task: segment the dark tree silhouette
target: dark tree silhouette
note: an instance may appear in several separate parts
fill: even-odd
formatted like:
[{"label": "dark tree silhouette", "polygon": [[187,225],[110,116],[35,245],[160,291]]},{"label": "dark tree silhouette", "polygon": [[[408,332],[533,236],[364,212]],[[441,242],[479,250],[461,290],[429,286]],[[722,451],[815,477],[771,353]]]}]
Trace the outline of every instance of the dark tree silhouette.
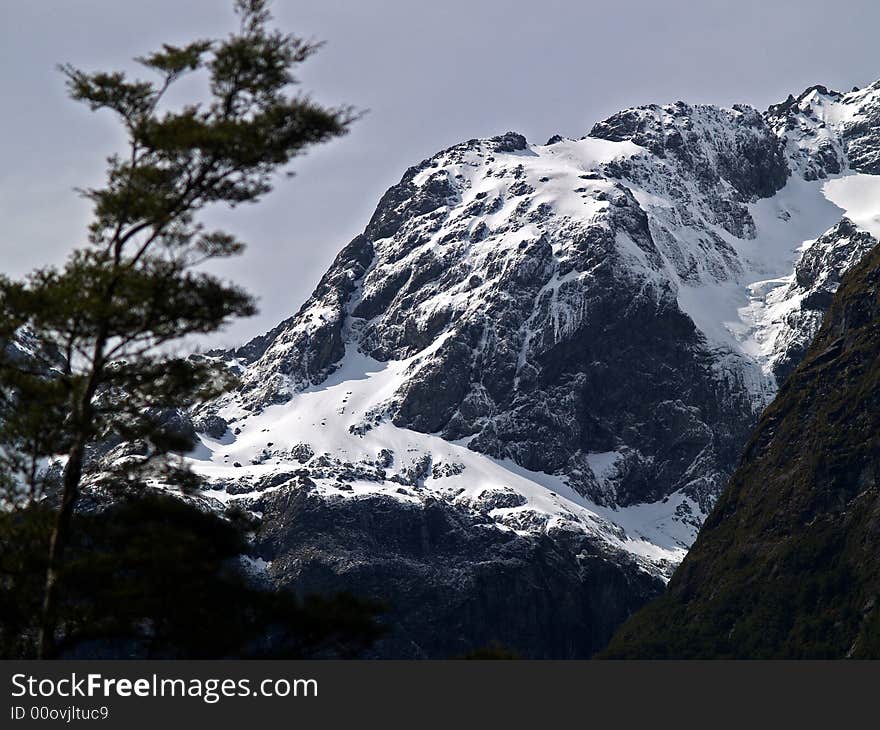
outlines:
[{"label": "dark tree silhouette", "polygon": [[[255,202],[271,189],[273,175],[306,147],[343,134],[355,116],[349,108],[325,108],[294,92],[294,71],[318,46],[270,28],[266,0],[236,0],[240,29],[223,40],[198,40],[181,47],[168,45],[137,60],[157,78],[145,82],[118,72],[87,72],[63,65],[70,96],[94,109],[113,112],[127,135],[127,152],[109,157],[105,185],[81,191],[94,204],[87,245],[72,252],[63,268],[42,268],[21,281],[0,280],[0,336],[7,342],[26,337],[25,352],[8,346],[0,373],[7,417],[0,434],[4,485],[13,498],[31,502],[45,492],[53,470],[40,467],[50,458],[63,453],[56,491],[59,497],[49,540],[42,605],[39,657],[54,656],[60,567],[68,544],[83,480],[89,477],[89,451],[98,444],[116,441],[144,443],[142,452],[121,461],[105,478],[114,484],[141,485],[148,475],[185,487],[193,478],[171,455],[190,446],[188,437],[169,427],[162,414],[169,406],[185,407],[211,397],[229,386],[229,378],[204,359],[171,356],[169,346],[188,336],[213,332],[233,317],[252,315],[255,303],[247,293],[199,269],[204,262],[240,254],[244,245],[226,232],[205,230],[196,217],[207,205]],[[167,93],[183,76],[200,71],[207,79],[206,98],[174,109],[167,102]]]}]

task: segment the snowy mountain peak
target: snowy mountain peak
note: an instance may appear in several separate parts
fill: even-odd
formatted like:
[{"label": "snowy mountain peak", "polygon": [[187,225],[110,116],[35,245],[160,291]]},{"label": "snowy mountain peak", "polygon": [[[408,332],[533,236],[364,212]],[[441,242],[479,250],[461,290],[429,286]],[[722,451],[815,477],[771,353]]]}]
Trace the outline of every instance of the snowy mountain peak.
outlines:
[{"label": "snowy mountain peak", "polygon": [[880,150],[877,146],[880,115],[880,80],[862,89],[856,88],[847,93],[836,92],[821,86],[809,87],[797,97],[791,96],[784,102],[770,107],[766,113],[767,121],[777,135],[786,142],[787,152],[793,168],[808,180],[820,179],[840,173],[847,169],[872,174],[880,173]]},{"label": "snowy mountain peak", "polygon": [[417,505],[433,500],[483,516],[493,528],[527,536],[574,528],[614,554],[629,554],[646,570],[662,575],[680,557],[731,471],[753,423],[816,331],[836,281],[875,240],[874,172],[880,171],[880,86],[843,94],[816,87],[760,113],[748,106],[654,105],[625,110],[600,122],[582,139],[555,138],[536,146],[515,132],[458,144],[411,168],[384,194],[364,232],[343,249],[299,313],[225,358],[242,372],[242,388],[198,415],[212,427],[192,461],[227,498],[258,500],[263,492],[295,486],[326,500],[379,495]]}]

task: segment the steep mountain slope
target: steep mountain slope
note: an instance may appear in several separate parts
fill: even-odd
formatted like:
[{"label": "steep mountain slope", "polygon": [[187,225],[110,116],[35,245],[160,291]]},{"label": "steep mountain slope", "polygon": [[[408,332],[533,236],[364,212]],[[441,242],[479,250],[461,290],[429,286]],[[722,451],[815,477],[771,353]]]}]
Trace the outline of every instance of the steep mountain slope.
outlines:
[{"label": "steep mountain slope", "polygon": [[531,145],[516,133],[458,144],[413,167],[384,195],[364,232],[344,248],[299,313],[232,353],[211,353],[241,373],[241,389],[193,415],[201,441],[190,462],[209,482],[211,500],[238,502],[264,517],[255,544],[273,581],[301,588],[351,587],[392,602],[398,631],[379,650],[393,656],[444,656],[496,637],[533,656],[582,656],[601,646],[614,626],[664,585],[732,472],[751,428],[816,331],[843,271],[854,264],[878,236],[872,200],[875,138],[880,131],[880,85],[842,95],[816,87],[762,114],[744,105],[728,109],[680,103],[629,109],[597,124],[587,137]]},{"label": "steep mountain slope", "polygon": [[612,642],[609,657],[880,657],[880,568],[876,556],[880,540],[880,248],[876,248],[845,277],[820,332],[801,363],[764,414],[739,467],[663,598],[645,608],[623,627]]}]

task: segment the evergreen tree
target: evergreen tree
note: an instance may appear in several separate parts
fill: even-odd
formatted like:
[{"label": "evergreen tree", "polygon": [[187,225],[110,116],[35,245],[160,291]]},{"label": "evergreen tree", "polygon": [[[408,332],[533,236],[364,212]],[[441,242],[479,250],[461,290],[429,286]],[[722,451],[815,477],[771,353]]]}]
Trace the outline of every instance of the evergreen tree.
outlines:
[{"label": "evergreen tree", "polygon": [[[240,555],[248,550],[245,534],[252,526],[247,515],[229,511],[224,516],[199,508],[181,499],[148,491],[78,511],[74,516],[72,536],[60,574],[56,650],[64,658],[218,659],[223,658],[345,658],[358,655],[382,633],[375,619],[382,607],[347,595],[299,597],[289,591],[277,590],[250,575]],[[0,659],[32,657],[38,629],[42,587],[39,576],[45,570],[46,550],[54,515],[42,502],[0,516]]]},{"label": "evergreen tree", "polygon": [[[168,426],[163,416],[168,407],[186,407],[219,394],[231,381],[205,359],[173,356],[170,346],[189,336],[214,332],[231,318],[254,314],[254,302],[246,292],[202,271],[204,262],[240,254],[244,245],[227,232],[205,230],[197,215],[209,205],[255,202],[271,189],[273,175],[306,147],[344,133],[354,116],[349,108],[327,109],[294,92],[293,69],[316,51],[316,45],[269,28],[267,0],[236,0],[240,29],[223,40],[198,40],[181,47],[169,45],[137,60],[157,78],[147,82],[119,72],[87,72],[63,65],[70,96],[96,110],[110,110],[127,134],[126,153],[109,157],[105,185],[81,191],[94,204],[87,245],[72,252],[64,266],[42,268],[21,281],[0,280],[0,335],[7,343],[26,337],[25,353],[4,357],[0,373],[6,419],[0,433],[3,484],[12,500],[31,502],[46,493],[57,495],[57,507],[49,540],[42,605],[39,657],[54,656],[60,569],[71,535],[74,512],[90,467],[89,453],[100,444],[124,441],[145,444],[141,452],[117,463],[107,483],[136,487],[155,477],[185,488],[193,478],[171,455],[190,446],[191,440]],[[201,71],[207,79],[207,98],[176,108],[167,104],[168,91],[185,75]],[[57,487],[50,489],[54,472],[46,463],[60,464]]]}]

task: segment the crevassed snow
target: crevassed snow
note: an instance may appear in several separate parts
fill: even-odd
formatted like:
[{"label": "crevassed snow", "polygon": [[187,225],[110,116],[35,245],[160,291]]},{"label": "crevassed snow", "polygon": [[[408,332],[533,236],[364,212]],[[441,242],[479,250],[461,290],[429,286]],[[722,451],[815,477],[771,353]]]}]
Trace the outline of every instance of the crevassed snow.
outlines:
[{"label": "crevassed snow", "polygon": [[786,264],[785,226],[767,236],[762,235],[768,227],[759,227],[759,241],[770,239],[783,255],[763,269],[773,278],[759,279],[746,284],[748,300],[737,308],[737,321],[724,317],[724,326],[737,340],[743,352],[757,361],[768,376],[778,336],[790,314],[799,308],[803,295],[791,291],[794,265],[801,254],[822,234],[838,222],[841,216],[846,216],[858,227],[880,240],[880,177],[848,172],[827,180],[810,183],[792,180],[778,196],[786,195],[795,229],[788,243],[788,260]]},{"label": "crevassed snow", "polygon": [[755,361],[767,372],[767,362],[772,344],[772,326],[792,303],[788,301],[780,308],[772,296],[790,283],[794,266],[806,242],[812,241],[838,222],[845,209],[839,201],[826,195],[827,184],[822,181],[806,181],[793,174],[784,188],[774,196],[748,205],[756,227],[756,236],[752,239],[739,239],[723,231],[718,231],[732,246],[743,266],[742,272],[727,281],[702,283],[695,286],[685,283],[679,284],[678,299],[680,307],[692,318],[699,329],[715,344],[727,347]]}]

